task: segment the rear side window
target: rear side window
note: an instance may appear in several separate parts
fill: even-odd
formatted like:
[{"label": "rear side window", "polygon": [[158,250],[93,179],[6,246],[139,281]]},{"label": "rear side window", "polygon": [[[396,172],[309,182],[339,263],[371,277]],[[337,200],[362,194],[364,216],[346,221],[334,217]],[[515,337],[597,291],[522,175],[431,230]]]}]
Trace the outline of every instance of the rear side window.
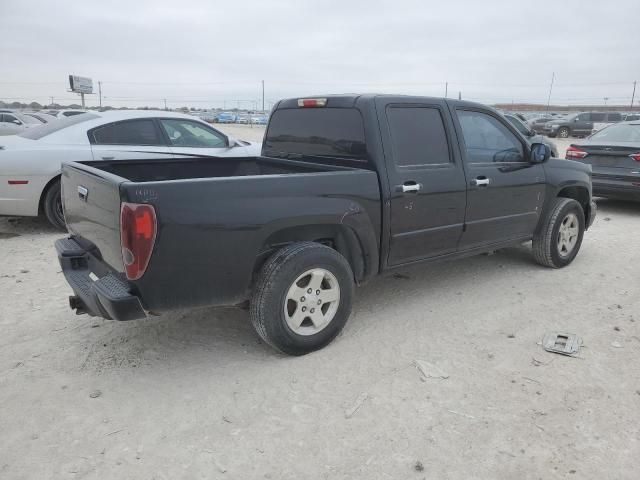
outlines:
[{"label": "rear side window", "polygon": [[617,122],[622,121],[622,115],[619,113],[611,113],[609,114],[608,115],[608,122]]},{"label": "rear side window", "polygon": [[591,113],[591,121],[596,122],[604,122],[606,118],[606,114],[604,113]]},{"label": "rear side window", "polygon": [[153,119],[139,119],[112,123],[96,128],[89,132],[89,139],[92,144],[105,145],[165,145]]},{"label": "rear side window", "polygon": [[358,110],[350,108],[300,108],[276,110],[271,117],[264,144],[264,154],[269,156],[280,156],[288,154],[298,154],[303,155],[366,161],[366,150],[363,121]]},{"label": "rear side window", "polygon": [[443,122],[440,112],[437,108],[401,106],[392,106],[387,109],[387,115],[391,136],[393,153],[396,165],[400,167],[405,167],[429,165],[438,165],[451,163],[447,139]]}]

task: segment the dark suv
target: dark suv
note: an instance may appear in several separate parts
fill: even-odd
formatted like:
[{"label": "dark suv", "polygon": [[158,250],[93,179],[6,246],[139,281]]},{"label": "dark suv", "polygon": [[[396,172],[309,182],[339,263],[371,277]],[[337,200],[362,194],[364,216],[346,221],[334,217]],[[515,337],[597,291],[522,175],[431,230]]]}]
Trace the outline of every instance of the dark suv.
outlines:
[{"label": "dark suv", "polygon": [[550,137],[567,138],[571,136],[577,136],[582,137],[590,135],[594,130],[598,130],[606,124],[616,123],[622,121],[622,114],[618,112],[584,112],[571,115],[564,118],[550,121],[545,124],[542,133]]}]

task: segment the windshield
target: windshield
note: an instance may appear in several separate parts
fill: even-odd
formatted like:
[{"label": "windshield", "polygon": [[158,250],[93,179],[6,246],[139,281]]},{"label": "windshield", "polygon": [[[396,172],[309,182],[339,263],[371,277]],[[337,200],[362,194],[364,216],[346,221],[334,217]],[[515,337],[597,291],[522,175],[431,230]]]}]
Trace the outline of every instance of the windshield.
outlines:
[{"label": "windshield", "polygon": [[99,116],[91,113],[83,113],[85,114],[76,115],[59,119],[42,125],[38,128],[34,129],[28,129],[18,135],[22,137],[36,140],[44,137],[67,127],[73,125],[94,119],[99,118]]},{"label": "windshield", "polygon": [[597,132],[590,137],[591,140],[596,140],[610,142],[640,142],[640,123],[636,123],[632,124],[616,124],[605,128]]},{"label": "windshield", "polygon": [[21,116],[20,114],[20,119],[25,123],[31,124],[34,125],[41,125],[43,122],[36,118],[30,115],[26,114],[22,114]]}]

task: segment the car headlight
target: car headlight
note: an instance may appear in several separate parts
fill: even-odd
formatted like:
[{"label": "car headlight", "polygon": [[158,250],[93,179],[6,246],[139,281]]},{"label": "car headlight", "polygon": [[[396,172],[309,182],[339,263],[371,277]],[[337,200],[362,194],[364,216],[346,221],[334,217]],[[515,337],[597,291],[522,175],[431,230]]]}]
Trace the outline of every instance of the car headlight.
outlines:
[{"label": "car headlight", "polygon": [[551,130],[555,130],[559,128],[559,125],[555,124],[551,124],[553,125],[550,125]]}]

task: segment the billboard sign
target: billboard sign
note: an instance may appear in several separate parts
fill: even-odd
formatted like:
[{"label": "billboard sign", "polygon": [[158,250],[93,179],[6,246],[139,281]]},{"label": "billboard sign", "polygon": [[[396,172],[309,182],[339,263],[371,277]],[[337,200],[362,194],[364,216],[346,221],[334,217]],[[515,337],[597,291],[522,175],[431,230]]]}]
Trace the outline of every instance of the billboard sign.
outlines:
[{"label": "billboard sign", "polygon": [[69,75],[69,82],[71,91],[78,93],[90,94],[93,93],[93,84],[92,79],[86,77],[82,77],[73,75]]}]

